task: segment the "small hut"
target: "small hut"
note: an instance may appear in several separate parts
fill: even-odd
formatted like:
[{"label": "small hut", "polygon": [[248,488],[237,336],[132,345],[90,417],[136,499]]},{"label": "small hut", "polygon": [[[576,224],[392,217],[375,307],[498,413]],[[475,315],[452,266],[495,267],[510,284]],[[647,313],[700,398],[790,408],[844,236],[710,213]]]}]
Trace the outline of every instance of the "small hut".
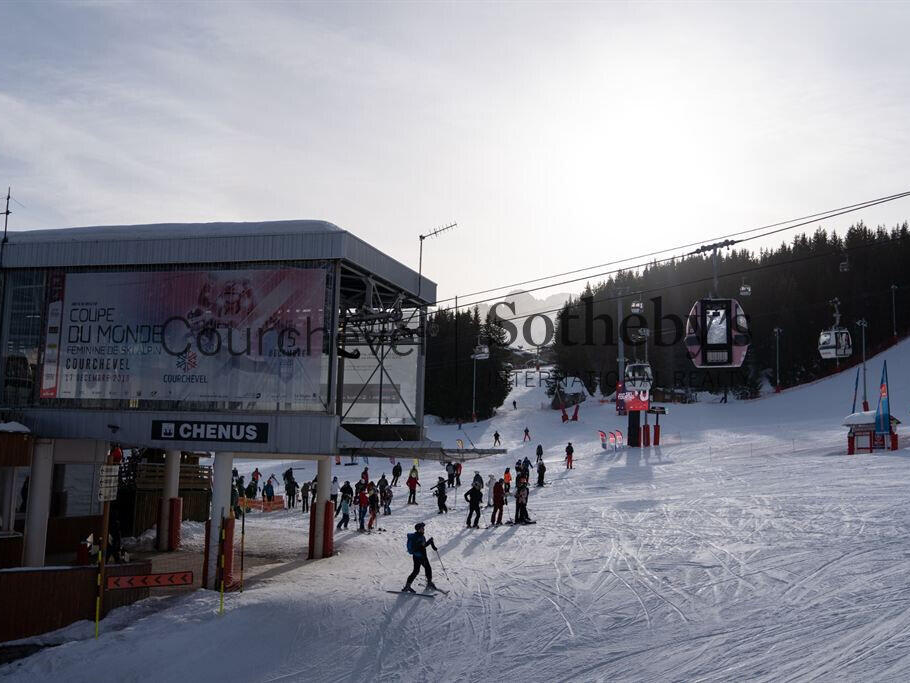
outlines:
[{"label": "small hut", "polygon": [[875,430],[875,423],[876,411],[860,411],[848,415],[844,420],[843,425],[849,428],[847,439],[848,445],[848,454],[852,455],[863,450],[870,453],[876,450],[898,450],[898,435],[895,427],[901,422],[895,417],[890,415],[890,429],[888,434],[877,434]]}]

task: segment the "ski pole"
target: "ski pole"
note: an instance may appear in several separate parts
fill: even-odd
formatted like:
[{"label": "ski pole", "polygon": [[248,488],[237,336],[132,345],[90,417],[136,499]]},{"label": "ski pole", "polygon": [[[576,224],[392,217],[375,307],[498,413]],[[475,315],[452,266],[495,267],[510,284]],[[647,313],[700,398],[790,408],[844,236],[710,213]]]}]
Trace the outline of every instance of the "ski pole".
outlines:
[{"label": "ski pole", "polygon": [[437,556],[440,566],[443,570],[444,574],[445,574],[448,581],[451,581],[449,576],[448,575],[444,565],[441,559],[441,555],[439,553],[438,549],[434,548],[435,553],[436,552]]}]

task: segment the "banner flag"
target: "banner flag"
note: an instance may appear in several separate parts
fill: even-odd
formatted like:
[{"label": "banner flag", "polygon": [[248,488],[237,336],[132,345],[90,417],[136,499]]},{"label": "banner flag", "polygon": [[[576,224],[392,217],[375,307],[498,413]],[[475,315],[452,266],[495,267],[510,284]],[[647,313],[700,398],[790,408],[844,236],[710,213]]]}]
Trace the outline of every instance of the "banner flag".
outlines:
[{"label": "banner flag", "polygon": [[883,371],[880,386],[879,401],[875,417],[875,434],[890,434],[890,413],[887,372],[887,362],[885,361],[883,365]]}]

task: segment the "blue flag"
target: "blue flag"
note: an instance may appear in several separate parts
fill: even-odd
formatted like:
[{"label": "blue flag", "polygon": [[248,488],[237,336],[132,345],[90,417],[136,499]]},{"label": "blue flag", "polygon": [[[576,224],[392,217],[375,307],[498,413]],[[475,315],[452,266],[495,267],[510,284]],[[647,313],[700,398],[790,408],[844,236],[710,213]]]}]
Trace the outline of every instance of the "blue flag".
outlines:
[{"label": "blue flag", "polygon": [[890,434],[890,415],[888,385],[887,374],[887,366],[886,361],[884,363],[879,395],[879,401],[875,416],[875,434]]},{"label": "blue flag", "polygon": [[858,388],[859,375],[861,367],[857,366],[857,370],[854,389],[852,409],[851,408],[851,413],[855,413],[856,403]]}]

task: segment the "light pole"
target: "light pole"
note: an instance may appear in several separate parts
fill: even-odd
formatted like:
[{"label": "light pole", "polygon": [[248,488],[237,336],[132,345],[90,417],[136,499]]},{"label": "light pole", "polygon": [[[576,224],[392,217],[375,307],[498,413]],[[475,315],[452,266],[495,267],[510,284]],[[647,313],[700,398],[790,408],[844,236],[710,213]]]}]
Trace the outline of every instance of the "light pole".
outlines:
[{"label": "light pole", "polygon": [[776,384],[775,393],[780,393],[780,382],[779,359],[779,340],[782,328],[776,326],[773,330],[775,336],[776,344],[776,376],[775,374]]},{"label": "light pole", "polygon": [[892,312],[893,334],[894,337],[897,338],[896,316],[895,293],[898,288],[897,285],[893,284],[890,287],[891,292],[892,304]]},{"label": "light pole", "polygon": [[867,396],[866,367],[866,356],[865,333],[868,323],[864,318],[856,322],[856,324],[861,329],[862,341],[862,359],[863,381],[863,411],[869,411]]},{"label": "light pole", "polygon": [[488,348],[478,344],[474,352],[471,357],[473,361],[473,379],[472,402],[472,419],[475,423],[477,421],[476,414],[476,366],[477,360],[484,360],[489,358],[489,352]]}]

